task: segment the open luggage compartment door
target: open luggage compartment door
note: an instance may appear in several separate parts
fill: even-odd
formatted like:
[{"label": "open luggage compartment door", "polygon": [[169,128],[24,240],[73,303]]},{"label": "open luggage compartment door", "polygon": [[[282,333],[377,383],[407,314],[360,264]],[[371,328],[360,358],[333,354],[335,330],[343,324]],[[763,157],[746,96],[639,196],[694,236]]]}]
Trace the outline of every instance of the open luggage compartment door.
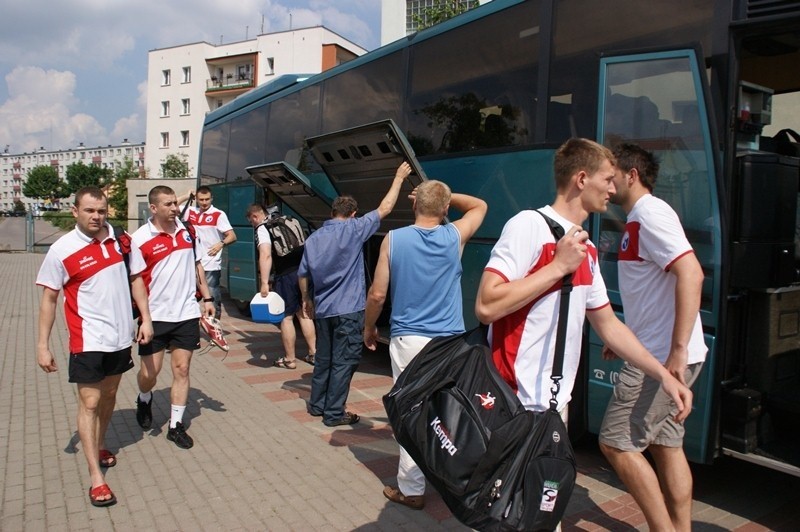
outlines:
[{"label": "open luggage compartment door", "polygon": [[246,169],[255,183],[272,192],[287,206],[294,211],[308,223],[311,229],[318,229],[326,220],[330,219],[332,200],[313,188],[308,178],[293,166],[283,161],[253,166]]},{"label": "open luggage compartment door", "polygon": [[389,189],[397,168],[404,160],[412,166],[412,173],[402,187],[399,198],[394,209],[381,223],[380,234],[413,223],[414,217],[412,206],[407,197],[415,187],[427,178],[404,134],[392,120],[385,120],[305,139],[313,157],[325,172],[340,195],[351,195],[358,203],[360,215],[377,208]]}]

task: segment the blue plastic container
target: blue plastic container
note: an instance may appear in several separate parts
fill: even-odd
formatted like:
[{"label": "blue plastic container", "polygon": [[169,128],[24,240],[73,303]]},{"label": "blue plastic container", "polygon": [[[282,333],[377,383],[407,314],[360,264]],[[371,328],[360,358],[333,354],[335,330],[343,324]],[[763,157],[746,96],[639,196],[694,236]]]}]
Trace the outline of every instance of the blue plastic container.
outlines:
[{"label": "blue plastic container", "polygon": [[276,324],[281,322],[285,316],[285,304],[283,300],[277,293],[273,291],[268,294],[266,298],[262,297],[259,292],[254,296],[250,303],[250,308],[252,320],[259,323],[269,323]]}]

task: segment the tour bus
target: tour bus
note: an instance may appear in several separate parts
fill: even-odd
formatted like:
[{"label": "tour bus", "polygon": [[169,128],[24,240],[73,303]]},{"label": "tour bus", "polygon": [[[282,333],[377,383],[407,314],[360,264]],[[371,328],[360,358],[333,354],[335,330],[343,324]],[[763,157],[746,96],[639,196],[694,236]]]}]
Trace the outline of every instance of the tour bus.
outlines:
[{"label": "tour bus", "polygon": [[[630,0],[495,0],[471,11],[387,45],[315,76],[282,76],[247,93],[206,116],[197,184],[213,188],[216,205],[227,211],[239,239],[227,252],[227,286],[232,298],[246,303],[257,288],[252,231],[243,214],[249,202],[277,203],[312,231],[329,217],[331,199],[342,193],[356,196],[361,215],[377,206],[401,160],[409,160],[414,168],[413,182],[406,185],[394,213],[365,247],[369,273],[373,271],[381,239],[388,229],[412,222],[412,211],[404,194],[423,179],[440,179],[456,191],[481,197],[489,203],[488,217],[463,254],[464,317],[470,326],[477,324],[473,311],[478,282],[493,245],[507,220],[519,211],[549,204],[555,193],[552,173],[553,151],[569,137],[589,137],[611,147],[622,141],[636,143],[656,153],[662,167],[654,193],[675,208],[705,273],[700,314],[710,355],[694,388],[693,412],[687,421],[686,451],[691,460],[707,464],[725,454],[794,474],[800,473],[800,254],[798,243],[798,193],[800,144],[791,129],[800,125],[800,3],[786,0],[674,0],[656,3]],[[597,433],[621,363],[602,361],[599,337],[586,327],[582,368],[570,407],[571,431]],[[623,316],[616,271],[622,212],[612,205],[607,213],[590,217],[586,226],[600,253],[600,265],[614,310]]]}]

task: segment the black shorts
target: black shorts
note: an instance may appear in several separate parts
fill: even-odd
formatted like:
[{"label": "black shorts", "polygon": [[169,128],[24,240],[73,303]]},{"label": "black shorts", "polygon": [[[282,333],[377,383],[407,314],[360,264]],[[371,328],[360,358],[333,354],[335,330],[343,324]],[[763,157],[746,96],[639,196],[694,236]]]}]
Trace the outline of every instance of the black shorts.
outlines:
[{"label": "black shorts", "polygon": [[195,318],[179,322],[173,322],[153,321],[154,336],[151,342],[147,344],[140,345],[138,351],[140,356],[149,356],[155,353],[162,351],[168,347],[172,349],[184,349],[190,351],[196,350],[200,338],[199,327],[199,318]]},{"label": "black shorts", "polygon": [[131,347],[127,348],[116,352],[105,352],[93,351],[70,354],[68,371],[69,382],[86,384],[100,382],[108,376],[122,374],[135,366],[131,356]]},{"label": "black shorts", "polygon": [[301,294],[298,281],[297,270],[275,277],[273,290],[284,300],[285,306],[285,316],[291,316],[295,314],[300,310],[301,302]]}]

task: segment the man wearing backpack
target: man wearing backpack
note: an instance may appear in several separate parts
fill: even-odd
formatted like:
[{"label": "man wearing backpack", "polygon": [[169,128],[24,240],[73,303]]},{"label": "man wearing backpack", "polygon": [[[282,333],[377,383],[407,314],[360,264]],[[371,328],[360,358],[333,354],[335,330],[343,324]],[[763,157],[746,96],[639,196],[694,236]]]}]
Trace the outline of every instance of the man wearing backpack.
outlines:
[{"label": "man wearing backpack", "polygon": [[196,229],[198,240],[198,254],[204,270],[206,282],[214,299],[215,313],[215,318],[219,319],[221,315],[221,293],[220,286],[222,263],[222,249],[234,243],[237,238],[225,212],[212,205],[213,198],[211,190],[208,186],[202,186],[197,189],[195,197],[197,205],[187,209],[183,216],[183,220],[192,223]]},{"label": "man wearing backpack", "polygon": [[267,228],[269,221],[264,206],[255,202],[247,210],[246,217],[255,230],[254,240],[257,255],[261,296],[266,297],[270,291],[269,282],[270,272],[274,269],[273,289],[285,302],[285,316],[280,325],[281,337],[285,355],[274,362],[274,366],[286,369],[296,369],[296,331],[294,320],[296,315],[302,333],[308,346],[308,354],[305,359],[308,363],[314,364],[316,349],[316,333],[313,320],[303,312],[297,272],[303,253],[303,246],[299,245],[283,256],[273,252],[273,243]]},{"label": "man wearing backpack", "polygon": [[[483,200],[463,194],[452,194],[448,186],[440,181],[425,181],[411,193],[415,218],[413,225],[391,231],[383,239],[372,285],[368,293],[364,329],[364,342],[368,349],[375,350],[378,337],[377,320],[383,308],[387,294],[391,289],[390,343],[389,350],[394,381],[430,340],[435,337],[461,334],[465,331],[462,306],[461,277],[462,272],[461,257],[465,244],[479,228],[487,211],[487,204]],[[424,508],[425,476],[408,453],[401,447],[397,478],[398,488],[386,486],[383,492],[385,497],[394,502],[416,509]],[[441,225],[450,207],[464,213],[460,219],[450,224]]]},{"label": "man wearing backpack", "polygon": [[[91,480],[89,494],[92,506],[108,506],[116,503],[116,498],[106,483],[101,467],[114,467],[117,462],[116,456],[104,447],[104,439],[115,405],[117,390],[123,373],[135,366],[131,357],[131,343],[148,343],[153,335],[153,327],[148,308],[146,289],[141,274],[145,267],[138,249],[134,246],[130,251],[133,256],[130,275],[123,261],[122,250],[111,225],[107,223],[108,205],[106,197],[98,187],[85,187],[76,192],[72,213],[76,220],[75,229],[60,238],[49,248],[35,282],[43,288],[38,321],[37,363],[47,373],[58,371],[58,367],[49,346],[60,291],[64,289],[64,311],[69,333],[69,381],[77,383],[78,399],[77,430],[88,465]],[[131,306],[131,293],[140,311],[140,328],[135,332]]]},{"label": "man wearing backpack", "polygon": [[298,274],[305,313],[314,317],[317,328],[317,351],[307,411],[312,415],[322,416],[325,426],[355,425],[360,419],[359,415],[345,410],[351,380],[361,358],[366,300],[366,286],[363,251],[363,245],[378,230],[380,223],[394,208],[402,185],[413,169],[406,161],[398,167],[390,188],[378,207],[361,217],[355,217],[358,206],[354,198],[347,196],[337,197],[332,203],[331,219],[327,221],[307,239]]}]

